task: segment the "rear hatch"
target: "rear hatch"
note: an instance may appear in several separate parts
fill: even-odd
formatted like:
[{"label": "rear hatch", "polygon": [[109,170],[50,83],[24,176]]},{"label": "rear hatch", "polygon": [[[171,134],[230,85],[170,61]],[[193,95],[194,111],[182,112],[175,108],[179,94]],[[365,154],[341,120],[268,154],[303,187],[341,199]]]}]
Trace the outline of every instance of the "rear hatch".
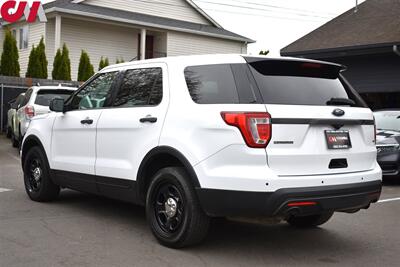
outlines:
[{"label": "rear hatch", "polygon": [[271,116],[272,130],[272,137],[266,149],[269,167],[279,176],[320,175],[366,171],[374,168],[376,160],[375,133],[373,115],[357,94],[339,74],[344,69],[339,65],[315,61],[287,60],[268,60],[257,58],[246,58],[261,93],[262,100]]},{"label": "rear hatch", "polygon": [[55,98],[62,98],[65,100],[69,98],[72,94],[74,92],[73,90],[57,89],[42,89],[37,92],[37,95],[35,101],[35,115],[39,115],[49,113],[50,111],[49,106],[51,101]]}]

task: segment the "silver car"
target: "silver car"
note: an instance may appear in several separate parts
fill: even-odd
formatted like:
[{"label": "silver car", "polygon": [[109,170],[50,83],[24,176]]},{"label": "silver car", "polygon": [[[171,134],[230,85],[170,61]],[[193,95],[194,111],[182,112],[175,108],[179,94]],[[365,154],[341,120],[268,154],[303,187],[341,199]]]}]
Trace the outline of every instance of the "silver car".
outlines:
[{"label": "silver car", "polygon": [[35,86],[28,89],[25,94],[24,100],[20,106],[16,113],[16,126],[13,130],[13,145],[18,146],[22,140],[30,123],[31,119],[35,116],[45,114],[51,112],[49,108],[50,103],[52,99],[57,98],[61,98],[65,99],[69,98],[72,93],[78,89],[74,87],[66,87],[61,85],[59,86]]},{"label": "silver car", "polygon": [[19,96],[8,103],[10,107],[10,108],[7,113],[7,136],[8,138],[12,138],[13,137],[13,133],[15,126],[16,117],[16,113],[23,101],[25,97],[25,93],[21,93]]}]

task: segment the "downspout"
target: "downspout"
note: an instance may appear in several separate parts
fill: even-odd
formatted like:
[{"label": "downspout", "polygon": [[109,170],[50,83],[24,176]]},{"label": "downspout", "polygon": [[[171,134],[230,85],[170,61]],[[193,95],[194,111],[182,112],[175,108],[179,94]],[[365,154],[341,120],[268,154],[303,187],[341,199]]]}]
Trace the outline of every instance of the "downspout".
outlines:
[{"label": "downspout", "polygon": [[393,51],[396,55],[400,56],[400,53],[398,45],[393,45]]}]

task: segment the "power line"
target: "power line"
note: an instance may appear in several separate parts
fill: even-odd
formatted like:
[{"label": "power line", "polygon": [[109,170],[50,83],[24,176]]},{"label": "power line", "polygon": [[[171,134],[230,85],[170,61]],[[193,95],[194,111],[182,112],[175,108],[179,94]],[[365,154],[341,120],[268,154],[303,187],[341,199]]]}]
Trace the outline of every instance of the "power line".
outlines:
[{"label": "power line", "polygon": [[[260,11],[273,12],[277,12],[276,10],[267,9],[263,8],[258,8],[254,7],[237,5],[233,4],[222,3],[218,3],[205,0],[197,0],[197,1],[209,4],[215,5],[232,7],[237,8],[252,10]],[[301,13],[295,12],[297,13],[287,13],[287,10],[286,13],[287,14],[298,16],[309,17],[323,18],[326,19],[331,17],[329,17],[316,15]],[[277,11],[279,12],[284,13],[286,12],[280,11]],[[283,7],[280,8],[284,9]]]},{"label": "power line", "polygon": [[[318,13],[322,13],[320,12],[310,10],[294,8],[287,7],[274,5],[268,4],[263,4],[255,2],[246,1],[236,0],[229,0],[232,2],[244,3],[246,4],[258,6],[270,7],[272,8],[288,10],[297,11],[308,13],[314,13],[312,14]],[[321,12],[324,13],[327,15],[329,15],[334,16],[338,14],[327,12]],[[197,0],[195,1],[199,1],[201,0]]]},{"label": "power line", "polygon": [[304,19],[300,18],[289,17],[270,15],[254,13],[249,13],[233,11],[222,10],[218,9],[210,8],[202,8],[211,11],[225,13],[242,15],[255,16],[260,17],[273,18],[287,20],[299,21],[310,22],[321,22],[321,20]]}]

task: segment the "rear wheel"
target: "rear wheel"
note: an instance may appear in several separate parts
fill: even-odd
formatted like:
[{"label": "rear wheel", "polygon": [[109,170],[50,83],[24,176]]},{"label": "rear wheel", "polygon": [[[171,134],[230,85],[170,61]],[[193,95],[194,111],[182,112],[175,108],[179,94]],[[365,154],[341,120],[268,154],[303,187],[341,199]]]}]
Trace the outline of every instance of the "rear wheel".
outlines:
[{"label": "rear wheel", "polygon": [[12,145],[15,149],[16,148],[19,146],[19,142],[14,133],[13,132],[11,138]]},{"label": "rear wheel", "polygon": [[11,127],[7,127],[7,131],[6,136],[7,138],[11,138],[12,134],[12,130]]},{"label": "rear wheel", "polygon": [[334,212],[328,212],[320,214],[307,216],[292,216],[286,221],[292,226],[302,228],[307,228],[316,227],[321,225],[327,222],[333,216]]},{"label": "rear wheel", "polygon": [[24,182],[26,191],[29,197],[34,201],[41,202],[45,202],[55,200],[58,196],[61,188],[53,183],[50,177],[49,167],[46,156],[42,150],[38,147],[33,147],[27,152],[23,166],[24,174]]},{"label": "rear wheel", "polygon": [[152,231],[154,235],[160,243],[168,247],[175,248],[179,248],[196,244],[202,241],[207,234],[210,222],[210,218],[203,211],[197,198],[194,188],[188,181],[188,175],[183,168],[170,167],[160,170],[153,178],[148,189],[146,201],[146,215]]}]

